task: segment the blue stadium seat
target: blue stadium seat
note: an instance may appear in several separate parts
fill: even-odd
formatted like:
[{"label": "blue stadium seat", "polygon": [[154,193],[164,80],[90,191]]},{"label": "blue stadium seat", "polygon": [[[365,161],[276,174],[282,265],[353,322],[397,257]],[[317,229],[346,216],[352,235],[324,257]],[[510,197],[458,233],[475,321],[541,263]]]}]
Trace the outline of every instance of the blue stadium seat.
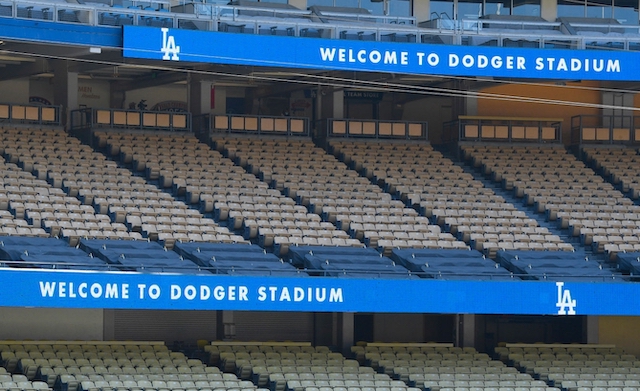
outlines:
[{"label": "blue stadium seat", "polygon": [[390,258],[382,256],[379,252],[372,248],[315,246],[293,246],[289,250],[293,264],[306,269],[309,274],[337,277],[341,276],[371,278],[384,276],[384,278],[412,278],[410,271],[394,262]]},{"label": "blue stadium seat", "polygon": [[12,16],[12,8],[11,4],[0,4],[0,16]]},{"label": "blue stadium seat", "polygon": [[391,257],[395,262],[424,277],[443,279],[471,279],[475,280],[482,279],[500,280],[513,279],[512,274],[490,259],[486,259],[479,251],[473,250],[455,250],[449,249],[445,250],[431,249],[393,249]]},{"label": "blue stadium seat", "polygon": [[66,269],[95,270],[103,270],[112,269],[112,267],[100,259],[94,258],[90,256],[85,252],[68,245],[64,240],[53,238],[43,238],[8,236],[4,236],[0,238],[0,259],[7,261],[15,261],[10,263],[6,262],[9,266]]},{"label": "blue stadium seat", "polygon": [[617,280],[622,281],[622,276],[607,266],[589,258],[585,253],[579,252],[527,251],[498,251],[496,260],[505,268],[520,276],[524,279],[538,280],[587,281],[601,282],[605,281],[609,282]]},{"label": "blue stadium seat", "polygon": [[108,240],[103,240],[95,239],[93,240],[81,240],[79,247],[86,252],[110,264],[117,265],[121,265],[124,270],[136,271],[159,272],[178,272],[183,274],[200,273],[206,273],[197,265],[191,261],[182,257],[176,252],[166,250],[159,244],[155,242]]},{"label": "blue stadium seat", "polygon": [[640,274],[640,252],[630,252],[626,253],[619,252],[617,255],[617,259],[618,269],[623,272],[627,272],[633,275]]},{"label": "blue stadium seat", "polygon": [[199,265],[208,269],[217,274],[267,275],[290,276],[307,276],[307,274],[300,271],[290,264],[282,262],[277,256],[271,253],[265,253],[263,249],[254,245],[244,245],[221,243],[199,243],[193,242],[185,243],[177,242],[173,249],[180,255],[191,260]]}]

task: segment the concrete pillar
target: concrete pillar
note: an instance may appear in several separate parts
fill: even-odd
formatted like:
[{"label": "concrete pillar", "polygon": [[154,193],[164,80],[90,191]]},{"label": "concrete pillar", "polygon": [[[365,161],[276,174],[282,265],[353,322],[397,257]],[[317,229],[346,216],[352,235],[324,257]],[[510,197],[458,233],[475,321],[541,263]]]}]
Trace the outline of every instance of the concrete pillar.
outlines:
[{"label": "concrete pillar", "polygon": [[289,4],[297,8],[302,10],[306,10],[307,8],[307,0],[289,0]]},{"label": "concrete pillar", "polygon": [[349,352],[351,347],[355,344],[354,337],[354,330],[355,320],[354,313],[337,313],[337,318],[336,318],[338,322],[337,327],[338,341],[337,345],[343,353]]},{"label": "concrete pillar", "polygon": [[344,90],[337,90],[333,92],[333,103],[332,118],[340,119],[344,117]]},{"label": "concrete pillar", "polygon": [[114,88],[114,84],[112,81],[110,91],[110,99],[109,108],[116,109],[126,109],[129,108],[125,106],[126,93],[124,91],[120,90]]},{"label": "concrete pillar", "polygon": [[55,61],[53,65],[54,67],[54,105],[62,105],[61,118],[63,126],[67,126],[70,111],[78,109],[78,74],[75,72],[68,72],[68,65],[66,61]]},{"label": "concrete pillar", "polygon": [[479,115],[478,112],[478,98],[473,96],[468,96],[462,99],[466,100],[465,101],[465,106],[466,112],[464,113],[459,114],[461,115],[468,115],[472,116],[475,115]]},{"label": "concrete pillar", "polygon": [[233,340],[236,334],[234,316],[234,311],[222,311],[223,336],[225,340]]},{"label": "concrete pillar", "polygon": [[431,19],[430,12],[430,1],[413,1],[412,4],[413,7],[412,12],[412,16],[416,18],[417,23],[428,21]]},{"label": "concrete pillar", "polygon": [[193,76],[189,78],[188,99],[188,110],[194,115],[209,114],[211,111],[212,102],[215,102],[215,97],[212,101],[212,90],[213,82],[208,80],[203,80],[199,77]]},{"label": "concrete pillar", "polygon": [[220,115],[226,114],[226,100],[227,92],[225,87],[216,86],[213,83],[211,87],[213,90],[213,101],[211,102],[213,107],[211,111],[213,114]]},{"label": "concrete pillar", "polygon": [[541,0],[541,17],[547,21],[551,22],[555,22],[557,15],[557,0]]},{"label": "concrete pillar", "polygon": [[585,342],[589,344],[599,344],[599,316],[586,316],[586,335],[587,339]]},{"label": "concrete pillar", "polygon": [[472,314],[460,314],[456,316],[456,329],[457,345],[461,347],[475,347],[475,326],[476,316]]}]

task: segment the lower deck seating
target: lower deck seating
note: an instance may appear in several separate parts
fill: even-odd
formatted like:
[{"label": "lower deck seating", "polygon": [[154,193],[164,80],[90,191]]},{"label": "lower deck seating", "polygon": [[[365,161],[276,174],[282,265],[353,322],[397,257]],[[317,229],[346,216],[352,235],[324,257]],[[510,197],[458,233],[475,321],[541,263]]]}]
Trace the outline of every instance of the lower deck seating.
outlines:
[{"label": "lower deck seating", "polygon": [[136,391],[203,390],[228,390],[232,389],[253,390],[257,388],[252,382],[239,380],[234,374],[221,372],[218,368],[205,365],[202,361],[187,357],[184,353],[170,351],[164,343],[154,342],[99,342],[13,341],[0,342],[0,388],[10,390],[106,391],[121,390]]},{"label": "lower deck seating", "polygon": [[[422,214],[441,226],[445,232],[449,232],[475,249],[482,251],[490,257],[494,257],[497,249],[548,250],[573,250],[572,246],[551,233],[547,228],[539,226],[536,220],[528,217],[526,213],[486,187],[428,143],[411,141],[385,142],[359,141],[331,141],[333,152],[373,181],[415,208],[420,210]],[[408,247],[440,248],[439,243],[419,242],[412,240]]]},{"label": "lower deck seating", "polygon": [[380,249],[386,255],[395,247],[434,246],[441,248],[452,248],[465,249],[469,247],[437,226],[430,223],[428,218],[419,214],[375,185],[317,146],[309,139],[215,138],[217,148],[276,189],[280,190],[314,213],[321,215],[325,223],[333,224],[340,229],[326,233],[332,237],[318,239],[317,243],[308,242],[303,245],[323,244],[341,246],[363,243],[370,247]]},{"label": "lower deck seating", "polygon": [[406,344],[397,343],[369,343],[364,346],[352,346],[352,351],[358,360],[376,369],[378,373],[383,373],[400,380],[412,387],[416,387],[424,390],[454,390],[463,391],[500,390],[509,391],[521,390],[550,391],[559,389],[549,388],[544,381],[534,379],[529,373],[520,373],[517,368],[505,365],[503,361],[493,360],[485,353],[480,353],[471,347],[462,348],[443,343]]},{"label": "lower deck seating", "polygon": [[631,237],[639,235],[632,230],[639,228],[640,206],[636,205],[584,164],[560,145],[464,145],[462,149],[468,161],[507,190],[512,191],[516,197],[522,198],[524,204],[533,208],[546,219],[554,222],[562,229],[567,229],[570,235],[580,238],[581,244],[592,247],[595,252],[602,253],[608,245],[624,243],[623,235]]},{"label": "lower deck seating", "polygon": [[635,356],[614,345],[550,344],[504,344],[495,348],[496,353],[502,361],[508,362],[522,372],[543,380],[552,387],[565,390],[623,390],[632,391],[640,386],[640,364]]}]

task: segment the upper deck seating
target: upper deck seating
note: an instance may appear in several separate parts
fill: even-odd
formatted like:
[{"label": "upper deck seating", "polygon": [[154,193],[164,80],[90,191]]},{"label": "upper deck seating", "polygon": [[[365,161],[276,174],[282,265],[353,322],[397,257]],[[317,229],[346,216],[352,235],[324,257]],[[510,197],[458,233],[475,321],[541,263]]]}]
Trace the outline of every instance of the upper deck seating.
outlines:
[{"label": "upper deck seating", "polygon": [[[634,200],[640,199],[640,169],[637,168],[640,161],[640,156],[635,148],[621,147],[583,147],[583,153],[588,164],[589,164],[607,180],[619,189],[624,194]],[[615,254],[619,252],[636,252],[640,251],[640,226],[633,226],[630,222],[626,222],[629,227],[624,227],[617,231],[622,240],[616,242],[605,244],[604,251],[610,254],[611,258],[615,258]],[[627,220],[637,220],[634,215],[629,215]]]},{"label": "upper deck seating", "polygon": [[[39,202],[46,203],[52,200],[49,196],[53,196],[56,201],[63,200],[64,193],[51,188],[45,181],[38,180],[29,173],[22,171],[16,164],[0,161],[0,202],[0,220],[1,224],[0,231],[1,235],[13,235],[37,237],[47,237],[51,236],[41,227],[41,216],[35,214],[36,211],[31,211],[31,207],[36,203],[36,196]],[[29,203],[29,211],[25,212],[25,202]],[[53,220],[53,215],[45,215],[46,219]],[[62,204],[61,208],[67,206]]]},{"label": "upper deck seating", "polygon": [[583,147],[583,151],[587,163],[593,166],[593,168],[614,185],[619,186],[622,192],[634,200],[640,198],[640,169],[637,168],[640,161],[640,156],[635,148],[623,147],[608,148],[606,147]]},{"label": "upper deck seating", "polygon": [[[163,192],[140,177],[132,175],[131,171],[115,167],[110,175],[89,175],[88,181],[76,181],[75,186],[80,187],[79,195],[83,201],[108,212],[115,221],[125,223],[131,231],[138,232],[153,241],[157,240],[168,246],[172,246],[177,240],[198,242],[207,241],[232,243],[245,241],[242,237],[230,233],[228,228],[218,226],[213,220],[206,218],[198,211],[190,208],[183,202],[175,199],[168,193]],[[121,152],[119,144],[110,146],[109,152],[126,159],[131,159],[132,155],[126,153],[126,148],[139,141],[134,137],[129,135]],[[157,179],[159,173],[156,166],[150,165],[148,169],[142,160],[134,169],[141,169],[148,172],[148,179]],[[102,142],[112,137],[119,139],[119,133],[114,132],[107,135],[103,132],[96,132],[95,136]],[[115,162],[108,161],[102,157],[108,165],[118,167]],[[140,133],[140,140],[146,139],[145,133]],[[176,143],[181,140],[176,135]]]},{"label": "upper deck seating", "polygon": [[320,37],[323,33],[322,25],[311,20],[311,12],[299,9],[289,4],[244,0],[234,0],[228,4],[234,7],[228,10],[226,6],[221,12],[219,26],[219,31],[230,32],[248,33],[266,35],[293,36]]},{"label": "upper deck seating", "polygon": [[624,49],[624,41],[620,39],[623,37],[630,38],[640,38],[640,35],[637,26],[621,24],[617,19],[613,18],[577,17],[562,17],[557,19],[569,34],[577,35],[583,37],[586,48]]},{"label": "upper deck seating", "polygon": [[[306,139],[272,140],[223,138],[216,140],[220,148],[247,168],[277,189],[283,191],[314,212],[322,215],[324,220],[337,226],[351,234],[352,238],[364,241],[368,246],[384,248],[387,254],[392,247],[413,247],[419,244],[408,242],[416,239],[421,245],[442,248],[468,248],[465,244],[458,241],[450,234],[441,232],[440,227],[430,224],[427,217],[419,216],[415,210],[405,207],[401,201],[393,200],[390,194],[384,193],[380,187],[371,184],[368,179],[361,177],[354,171],[348,169],[344,164],[314,145],[311,141]],[[336,230],[337,237],[344,239],[343,234]]]},{"label": "upper deck seating", "polygon": [[502,183],[504,188],[511,190],[527,204],[533,206],[549,220],[556,221],[561,228],[568,228],[572,236],[579,236],[583,245],[592,246],[596,252],[603,252],[606,245],[624,243],[622,236],[638,236],[633,231],[637,226],[640,208],[627,198],[569,153],[561,146],[553,146],[475,145],[463,147],[463,152],[478,167],[482,167],[485,173],[492,176],[494,180]]},{"label": "upper deck seating", "polygon": [[[76,245],[79,237],[129,237],[126,227],[121,224],[113,223],[105,213],[96,213],[92,205],[83,205],[74,194],[67,194],[61,189],[62,183],[56,173],[55,167],[70,174],[75,172],[72,162],[76,159],[83,159],[83,152],[78,140],[66,138],[66,134],[51,129],[42,131],[16,130],[7,129],[2,136],[5,145],[3,153],[7,161],[19,164],[25,172],[21,176],[30,177],[31,189],[25,188],[21,199],[11,203],[14,214],[23,216],[36,226],[41,226],[53,236],[63,237],[72,245]],[[59,157],[63,157],[66,163],[63,170],[62,161]],[[65,146],[64,151],[59,148],[63,141]],[[46,145],[45,139],[52,143]]]},{"label": "upper deck seating", "polygon": [[419,31],[415,25],[415,19],[411,18],[400,18],[386,17],[374,15],[368,10],[364,8],[333,6],[316,5],[309,7],[315,17],[311,19],[335,26],[336,26],[336,38],[342,39],[372,41],[380,40],[384,41],[407,42],[416,42]]},{"label": "upper deck seating", "polygon": [[383,143],[370,141],[348,142],[331,141],[331,145],[336,153],[355,168],[362,171],[374,181],[409,204],[420,208],[422,214],[430,218],[463,241],[493,257],[498,249],[547,250],[573,250],[572,245],[563,242],[520,210],[489,189],[443,155],[428,144],[421,144],[413,142]]},{"label": "upper deck seating", "polygon": [[540,16],[518,15],[500,15],[492,14],[483,16],[474,22],[478,25],[476,31],[470,35],[470,42],[474,45],[498,46],[498,41],[497,36],[503,36],[502,45],[508,47],[539,47],[539,41],[544,34],[546,40],[551,41],[552,37],[556,37],[557,41],[562,41],[565,34],[560,30],[561,23],[550,23]]},{"label": "upper deck seating", "polygon": [[105,141],[112,153],[119,155],[123,163],[132,164],[134,170],[144,172],[147,178],[159,180],[160,186],[173,189],[175,195],[185,195],[188,203],[199,203],[202,212],[214,214],[216,220],[228,223],[231,229],[242,229],[246,239],[259,241],[260,245],[268,248],[276,246],[278,253],[284,255],[290,246],[319,240],[328,245],[363,245],[357,241],[350,241],[346,232],[338,231],[331,223],[323,223],[317,214],[309,213],[306,207],[296,204],[294,200],[283,195],[240,167],[233,165],[232,161],[198,141],[193,135],[159,134],[134,135],[121,133],[109,133]]}]

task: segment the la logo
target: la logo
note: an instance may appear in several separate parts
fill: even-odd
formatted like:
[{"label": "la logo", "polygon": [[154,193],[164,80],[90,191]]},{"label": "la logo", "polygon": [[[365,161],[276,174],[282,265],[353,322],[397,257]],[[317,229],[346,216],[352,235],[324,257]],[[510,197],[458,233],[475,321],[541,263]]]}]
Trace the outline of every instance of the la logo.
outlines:
[{"label": "la logo", "polygon": [[161,52],[164,54],[162,58],[164,60],[180,61],[178,55],[180,52],[180,46],[177,46],[175,42],[175,37],[172,35],[168,35],[169,28],[161,28],[162,34],[162,45]]},{"label": "la logo", "polygon": [[557,290],[557,301],[556,305],[558,308],[558,315],[575,315],[576,313],[575,308],[577,304],[576,300],[571,298],[571,293],[569,289],[564,289],[564,282],[556,282]]}]

